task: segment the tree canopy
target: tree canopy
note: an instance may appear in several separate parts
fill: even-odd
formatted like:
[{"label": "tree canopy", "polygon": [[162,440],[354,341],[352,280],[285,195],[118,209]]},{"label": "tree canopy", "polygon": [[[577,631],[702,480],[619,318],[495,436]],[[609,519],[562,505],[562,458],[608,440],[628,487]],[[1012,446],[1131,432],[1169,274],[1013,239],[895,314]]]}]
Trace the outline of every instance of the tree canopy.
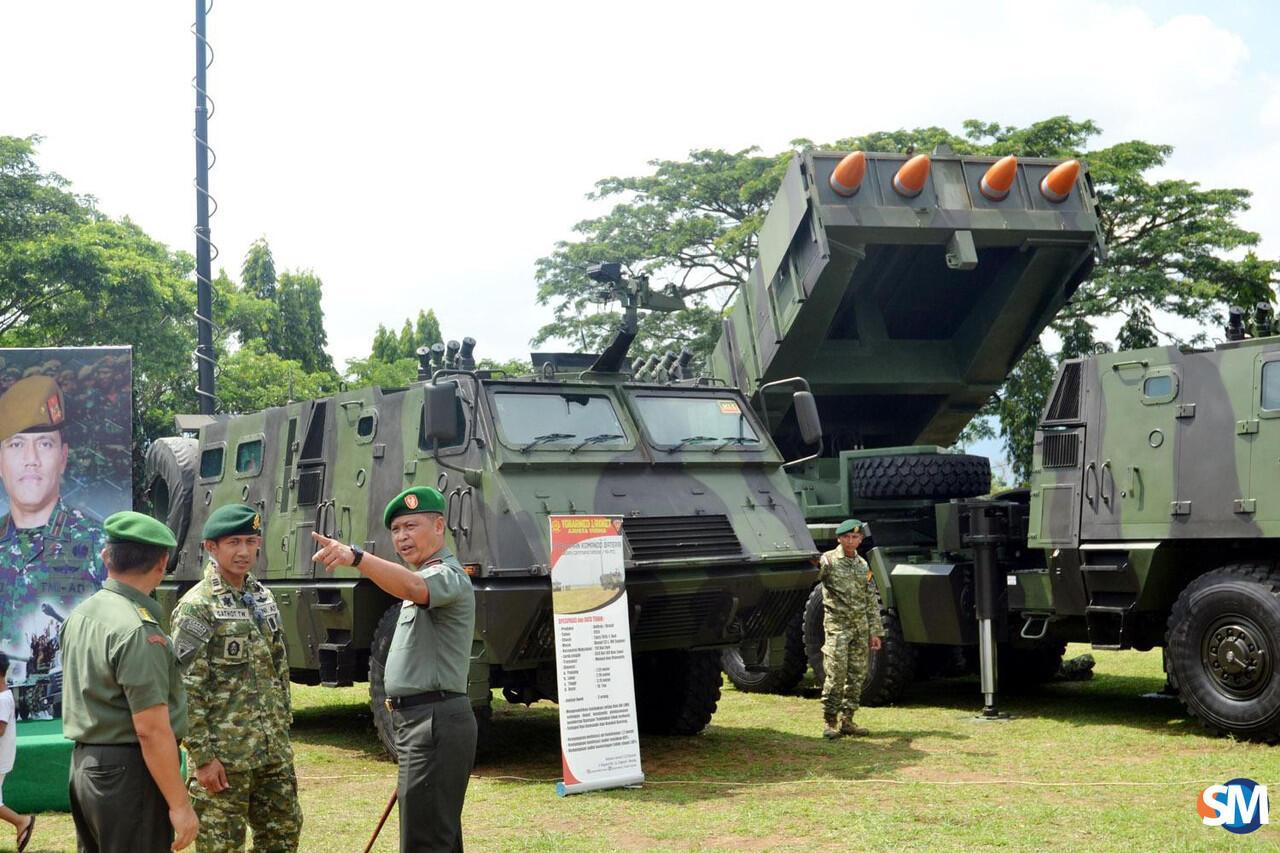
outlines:
[{"label": "tree canopy", "polygon": [[[1119,314],[1126,317],[1116,344],[1123,347],[1149,346],[1161,339],[1184,343],[1161,323],[1171,316],[1203,325],[1220,323],[1227,305],[1272,300],[1280,263],[1256,256],[1259,235],[1240,226],[1236,218],[1248,208],[1249,189],[1205,189],[1194,181],[1151,177],[1171,156],[1171,146],[1133,140],[1091,149],[1101,130],[1093,121],[1057,116],[1023,127],[968,120],[959,135],[938,127],[872,133],[820,145],[798,138],[788,150],[767,156],[754,147],[735,152],[695,149],[685,161],[654,160],[649,175],[602,178],[587,198],[615,202],[609,212],[574,225],[578,238],[557,243],[552,253],[536,262],[538,302],[553,307],[553,321],[539,329],[534,344],[561,337],[591,350],[603,346],[620,315],[591,305],[598,291],[583,273],[592,262],[619,261],[631,275],[648,274],[657,286],[670,284],[690,307],[685,311],[644,318],[634,351],[638,354],[688,346],[705,359],[719,335],[719,321],[755,262],[757,233],[793,152],[805,148],[901,152],[928,151],[943,143],[959,154],[1077,157],[1088,162],[1101,205],[1108,254],[1052,324],[1059,336],[1092,346],[1096,322]],[[997,415],[1016,478],[1024,482],[1030,469],[1032,432],[1054,371],[1055,360],[1040,347],[1032,347],[988,412]],[[980,434],[984,425],[978,421],[965,438]]]}]

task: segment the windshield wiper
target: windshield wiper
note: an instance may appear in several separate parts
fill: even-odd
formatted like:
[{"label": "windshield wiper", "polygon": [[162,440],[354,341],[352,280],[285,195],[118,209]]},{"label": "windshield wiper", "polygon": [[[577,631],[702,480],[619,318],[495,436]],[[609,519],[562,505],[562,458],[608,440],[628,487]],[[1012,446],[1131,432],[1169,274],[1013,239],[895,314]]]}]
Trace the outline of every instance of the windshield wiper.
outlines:
[{"label": "windshield wiper", "polygon": [[619,434],[608,434],[602,433],[588,437],[570,449],[570,453],[574,453],[586,445],[599,443],[612,440],[625,439],[625,435]]},{"label": "windshield wiper", "polygon": [[713,454],[718,452],[731,444],[759,443],[759,439],[754,437],[737,436],[735,437],[725,437],[722,441],[722,443],[718,445],[712,450]]},{"label": "windshield wiper", "polygon": [[534,437],[532,441],[520,448],[521,453],[526,453],[532,448],[541,444],[554,441],[560,441],[568,439],[575,438],[577,434],[560,433],[555,432]]},{"label": "windshield wiper", "polygon": [[667,449],[667,453],[673,453],[685,446],[689,444],[716,441],[717,439],[711,436],[697,435],[683,438],[678,443]]}]

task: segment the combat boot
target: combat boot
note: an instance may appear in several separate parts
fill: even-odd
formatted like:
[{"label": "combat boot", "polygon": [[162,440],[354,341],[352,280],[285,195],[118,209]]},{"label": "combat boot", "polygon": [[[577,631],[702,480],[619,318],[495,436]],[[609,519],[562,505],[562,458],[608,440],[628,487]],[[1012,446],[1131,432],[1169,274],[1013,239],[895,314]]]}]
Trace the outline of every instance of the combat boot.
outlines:
[{"label": "combat boot", "polygon": [[825,727],[822,735],[825,739],[832,740],[839,738],[842,734],[837,725],[837,717],[833,714],[825,714],[824,719]]},{"label": "combat boot", "polygon": [[842,715],[840,723],[839,734],[853,736],[866,736],[870,734],[870,731],[864,727],[854,724],[852,713],[846,713]]}]

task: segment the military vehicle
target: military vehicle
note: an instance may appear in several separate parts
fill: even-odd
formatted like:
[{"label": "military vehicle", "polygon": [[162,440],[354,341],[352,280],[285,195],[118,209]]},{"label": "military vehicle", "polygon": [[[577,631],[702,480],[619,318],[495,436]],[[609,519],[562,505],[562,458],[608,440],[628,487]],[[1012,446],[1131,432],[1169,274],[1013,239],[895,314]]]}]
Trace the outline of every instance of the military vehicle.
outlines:
[{"label": "military vehicle", "polygon": [[[719,649],[777,634],[813,586],[816,551],[782,468],[785,461],[738,390],[682,376],[674,361],[638,382],[626,358],[640,309],[669,309],[679,302],[605,263],[591,271],[605,293],[623,301],[628,309],[612,344],[601,356],[535,354],[536,376],[516,377],[475,369],[473,339],[421,353],[420,380],[405,389],[364,388],[249,414],[179,417],[185,437],[158,440],[148,453],[146,480],[155,514],[166,521],[180,541],[169,574],[157,594],[167,609],[201,576],[201,529],[211,510],[233,500],[256,506],[265,518],[259,576],[273,591],[284,616],[293,681],[338,686],[368,679],[377,731],[390,748],[390,717],[383,704],[382,669],[399,610],[397,604],[353,568],[328,572],[313,565],[313,530],[394,559],[395,551],[380,518],[389,499],[410,485],[434,485],[447,497],[447,541],[474,580],[477,621],[468,691],[480,722],[488,721],[493,688],[514,704],[556,698],[548,516],[567,513],[621,515],[639,724],[647,732],[693,734],[708,724],[720,695]],[[788,394],[812,443],[821,438],[813,398],[802,390]]]},{"label": "military vehicle", "polygon": [[[1105,252],[1088,169],[1075,161],[957,156],[943,149],[930,156],[811,151],[795,155],[759,236],[759,259],[725,323],[710,371],[744,390],[785,454],[794,447],[795,422],[768,382],[785,375],[805,376],[817,400],[826,435],[819,458],[791,470],[793,485],[819,546],[832,547],[834,523],[852,515],[868,521],[872,536],[863,545],[882,598],[886,641],[874,658],[863,701],[891,703],[916,676],[977,658],[986,713],[994,715],[997,672],[1006,685],[1047,679],[1057,671],[1067,641],[1087,642],[1100,649],[1165,647],[1168,676],[1190,713],[1215,730],[1268,741],[1280,735],[1280,573],[1273,558],[1279,526],[1270,519],[1269,471],[1280,455],[1268,449],[1268,424],[1280,416],[1280,364],[1268,308],[1260,308],[1248,340],[1238,310],[1224,344],[1204,353],[1161,348],[1068,361],[1062,366],[1038,431],[1031,488],[991,496],[988,460],[946,451]],[[816,588],[803,615],[793,614],[785,633],[723,652],[723,667],[737,686],[750,690],[790,690],[810,663],[821,673],[821,592]]]}]

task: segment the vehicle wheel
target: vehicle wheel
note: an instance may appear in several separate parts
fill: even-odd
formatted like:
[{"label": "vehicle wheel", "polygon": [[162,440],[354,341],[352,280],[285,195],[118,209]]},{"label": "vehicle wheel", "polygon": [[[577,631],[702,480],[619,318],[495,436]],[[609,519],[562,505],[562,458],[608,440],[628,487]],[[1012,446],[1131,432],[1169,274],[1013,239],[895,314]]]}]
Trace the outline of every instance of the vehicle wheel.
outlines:
[{"label": "vehicle wheel", "polygon": [[973,497],[988,494],[991,490],[990,461],[985,457],[961,454],[901,454],[855,459],[852,464],[851,478],[853,490],[858,497],[877,499],[913,499],[920,498],[937,499]]},{"label": "vehicle wheel", "polygon": [[803,620],[804,647],[808,664],[813,671],[815,680],[820,690],[825,679],[822,649],[825,638],[823,622],[823,590],[821,584],[817,584],[812,590],[805,606]]},{"label": "vehicle wheel", "polygon": [[1280,653],[1280,571],[1267,564],[1248,563],[1225,566],[1199,577],[1183,590],[1170,613],[1166,638],[1167,661],[1171,682],[1177,685],[1180,698],[1189,713],[1216,733],[1228,733],[1244,739],[1272,742],[1280,738],[1280,670],[1274,657]]},{"label": "vehicle wheel", "polygon": [[998,682],[1000,688],[1010,690],[1025,689],[1051,681],[1061,668],[1066,648],[1066,642],[1043,641],[1031,646],[1017,646],[1007,643],[1001,643],[997,650]]},{"label": "vehicle wheel", "polygon": [[[804,609],[798,609],[787,624],[783,640],[785,644],[784,656],[781,666],[776,668],[749,669],[745,663],[741,646],[725,649],[721,653],[721,667],[735,687],[744,692],[784,694],[792,691],[800,681],[809,665],[805,654],[803,629]],[[767,641],[752,641],[763,643]]]},{"label": "vehicle wheel", "polygon": [[870,652],[868,675],[861,696],[861,704],[871,706],[887,705],[896,702],[906,688],[914,681],[917,659],[915,646],[904,640],[900,621],[895,610],[882,610],[881,615],[884,633],[880,650]]},{"label": "vehicle wheel", "polygon": [[642,734],[691,735],[699,733],[710,721],[720,699],[721,675],[719,658],[715,652],[665,651],[637,655],[634,660],[634,673],[638,726]]},{"label": "vehicle wheel", "polygon": [[146,455],[144,473],[145,492],[150,498],[152,516],[164,522],[174,534],[179,544],[171,557],[167,570],[172,570],[176,563],[189,526],[198,447],[198,439],[179,437],[158,438],[152,443]]},{"label": "vehicle wheel", "polygon": [[375,728],[378,738],[393,761],[398,759],[395,743],[394,730],[391,713],[385,706],[386,695],[384,677],[385,665],[390,646],[401,610],[401,605],[397,603],[389,607],[380,618],[374,633],[370,650],[369,671],[369,683],[370,705]]}]

